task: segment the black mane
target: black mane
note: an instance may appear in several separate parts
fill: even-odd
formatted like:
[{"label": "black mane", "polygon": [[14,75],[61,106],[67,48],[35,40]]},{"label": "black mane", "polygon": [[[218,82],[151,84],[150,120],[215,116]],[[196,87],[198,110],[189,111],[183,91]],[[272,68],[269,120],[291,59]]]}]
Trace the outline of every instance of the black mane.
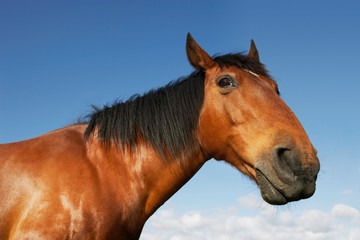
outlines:
[{"label": "black mane", "polygon": [[204,72],[196,72],[186,78],[178,80],[156,90],[152,90],[142,96],[137,95],[124,102],[120,102],[110,106],[106,106],[101,110],[97,110],[91,115],[89,124],[85,132],[86,139],[93,133],[96,127],[99,139],[106,145],[113,143],[132,147],[138,143],[140,136],[147,141],[164,157],[168,154],[172,157],[176,157],[186,149],[194,147],[195,137],[194,131],[197,126],[200,110],[203,102],[204,92]]},{"label": "black mane", "polygon": [[[117,144],[123,147],[128,146],[131,148],[135,146],[141,138],[148,142],[161,154],[164,159],[167,156],[174,158],[181,156],[188,150],[198,147],[195,131],[196,131],[199,118],[200,110],[202,106],[204,97],[204,83],[205,73],[202,71],[197,71],[186,77],[178,80],[156,90],[152,90],[141,96],[137,95],[124,102],[118,102],[110,106],[106,106],[102,109],[96,109],[89,117],[89,124],[84,135],[87,140],[94,133],[106,147],[112,144]],[[239,53],[235,54],[229,54],[213,58],[221,67],[228,66],[236,66],[242,69],[246,69],[258,74],[268,76],[268,73],[262,64],[244,55]]]}]

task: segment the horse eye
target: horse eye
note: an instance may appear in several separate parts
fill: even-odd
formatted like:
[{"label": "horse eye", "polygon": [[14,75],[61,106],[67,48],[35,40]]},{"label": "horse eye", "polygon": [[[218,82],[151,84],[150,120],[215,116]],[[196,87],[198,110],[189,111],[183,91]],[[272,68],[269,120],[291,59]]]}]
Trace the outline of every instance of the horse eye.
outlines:
[{"label": "horse eye", "polygon": [[225,77],[221,78],[218,82],[218,86],[222,88],[226,88],[235,87],[236,85],[233,79],[229,77]]}]

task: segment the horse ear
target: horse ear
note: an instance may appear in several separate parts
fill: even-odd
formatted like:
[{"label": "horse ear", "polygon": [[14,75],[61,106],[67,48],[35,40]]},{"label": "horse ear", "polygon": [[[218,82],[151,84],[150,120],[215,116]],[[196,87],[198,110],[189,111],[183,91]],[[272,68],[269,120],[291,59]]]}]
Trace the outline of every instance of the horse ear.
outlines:
[{"label": "horse ear", "polygon": [[205,52],[193,38],[189,32],[187,35],[186,50],[188,59],[193,67],[198,70],[206,70],[211,68],[215,66],[216,64],[214,60],[209,56],[207,52]]},{"label": "horse ear", "polygon": [[258,51],[255,44],[254,40],[251,40],[250,50],[249,51],[248,56],[256,60],[256,61],[260,62],[259,52]]}]

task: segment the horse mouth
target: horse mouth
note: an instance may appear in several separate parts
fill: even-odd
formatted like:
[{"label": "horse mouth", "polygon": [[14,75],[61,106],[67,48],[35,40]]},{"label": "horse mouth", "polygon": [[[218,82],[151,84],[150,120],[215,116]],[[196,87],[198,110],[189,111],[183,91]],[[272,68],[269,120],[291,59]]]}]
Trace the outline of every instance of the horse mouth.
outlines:
[{"label": "horse mouth", "polygon": [[289,202],[289,201],[281,191],[277,188],[274,185],[265,175],[261,170],[257,169],[255,169],[257,182],[260,189],[261,194],[264,200],[270,204],[275,205],[283,205]]}]

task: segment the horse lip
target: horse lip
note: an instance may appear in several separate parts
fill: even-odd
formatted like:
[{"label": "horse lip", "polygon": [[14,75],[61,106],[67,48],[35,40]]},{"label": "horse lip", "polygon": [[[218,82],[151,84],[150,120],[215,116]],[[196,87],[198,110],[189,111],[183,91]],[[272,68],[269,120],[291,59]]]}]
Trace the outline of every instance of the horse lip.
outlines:
[{"label": "horse lip", "polygon": [[255,169],[256,173],[256,177],[260,190],[262,196],[264,200],[270,204],[277,205],[283,205],[289,202],[288,200],[282,192],[277,188],[272,183],[260,169],[256,168]]}]

